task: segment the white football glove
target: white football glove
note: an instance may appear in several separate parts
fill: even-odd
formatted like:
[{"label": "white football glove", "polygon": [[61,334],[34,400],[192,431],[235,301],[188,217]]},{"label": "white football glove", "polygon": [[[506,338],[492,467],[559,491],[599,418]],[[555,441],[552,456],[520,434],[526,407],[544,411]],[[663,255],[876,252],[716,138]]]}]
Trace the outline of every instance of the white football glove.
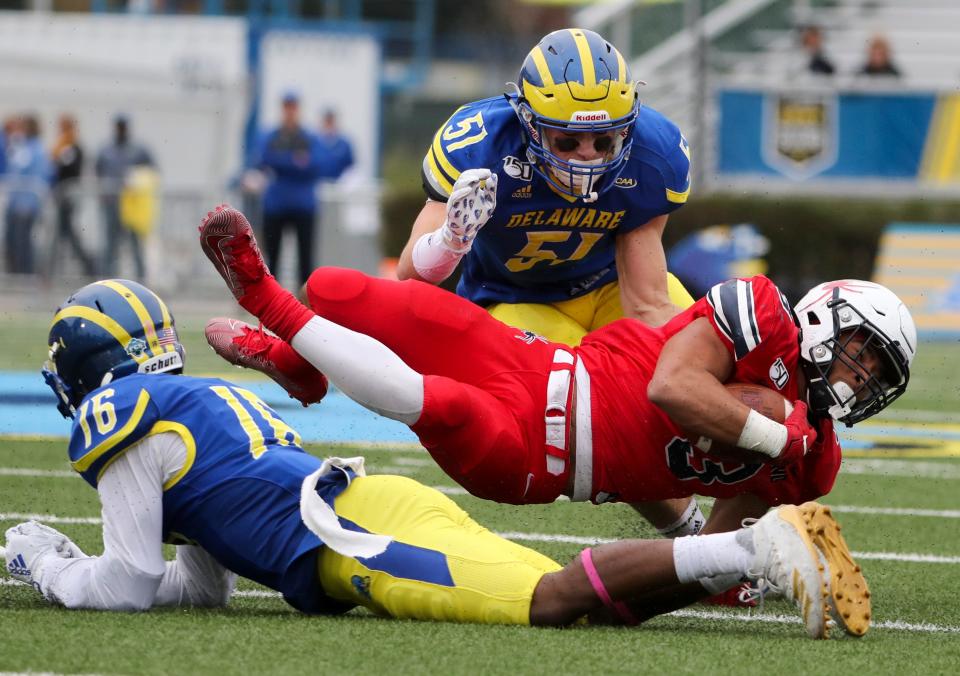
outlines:
[{"label": "white football glove", "polygon": [[5,553],[7,573],[13,578],[31,585],[40,590],[39,573],[44,559],[51,556],[66,559],[87,557],[83,551],[66,536],[55,529],[34,521],[28,521],[7,529]]},{"label": "white football glove", "polygon": [[454,184],[446,209],[446,219],[441,228],[444,243],[453,251],[464,253],[469,250],[479,230],[491,217],[496,207],[497,176],[488,169],[470,169],[462,172]]}]

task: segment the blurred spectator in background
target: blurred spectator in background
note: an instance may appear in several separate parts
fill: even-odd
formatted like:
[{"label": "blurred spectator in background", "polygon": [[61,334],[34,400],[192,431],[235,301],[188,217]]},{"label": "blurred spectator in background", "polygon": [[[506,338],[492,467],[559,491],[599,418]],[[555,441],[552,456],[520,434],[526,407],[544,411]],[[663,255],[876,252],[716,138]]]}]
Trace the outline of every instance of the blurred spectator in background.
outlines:
[{"label": "blurred spectator in background", "polygon": [[120,200],[136,168],[155,166],[152,156],[146,147],[131,140],[129,118],[122,113],[114,117],[114,131],[112,140],[100,150],[96,162],[96,174],[98,178],[102,211],[106,227],[106,245],[100,275],[113,278],[120,240],[125,239],[129,241],[132,250],[137,279],[145,279],[145,268],[140,237],[130,223],[124,221]]},{"label": "blurred spectator in background", "polygon": [[802,28],[801,33],[801,45],[807,57],[807,68],[811,73],[825,75],[831,75],[835,73],[835,68],[833,64],[825,55],[823,49],[823,37],[822,32],[819,26],[809,25]]},{"label": "blurred spectator in background", "polygon": [[74,217],[80,181],[83,172],[84,154],[83,149],[78,140],[76,119],[67,113],[59,118],[59,135],[50,151],[53,165],[53,194],[56,207],[57,229],[52,241],[50,256],[51,268],[59,267],[58,252],[61,241],[65,241],[69,244],[79,261],[84,275],[93,276],[96,272],[94,262],[90,254],[86,251],[74,226]]},{"label": "blurred spectator in background", "polygon": [[25,115],[17,119],[10,127],[6,140],[7,150],[6,157],[7,163],[5,181],[8,192],[8,198],[5,216],[5,242],[6,268],[10,273],[31,274],[35,271],[33,236],[34,227],[39,218],[49,187],[50,167],[46,152],[40,140],[39,123],[34,115]]},{"label": "blurred spectator in background", "polygon": [[0,190],[2,190],[2,183],[6,169],[6,158],[7,146],[6,141],[8,128],[10,125],[10,119],[4,119],[0,128]]},{"label": "blurred spectator in background", "polygon": [[322,112],[319,134],[321,149],[324,155],[324,167],[323,178],[331,180],[338,180],[354,163],[352,146],[348,139],[340,132],[336,112],[330,108]]},{"label": "blurred spectator in background", "polygon": [[254,166],[266,174],[268,181],[263,198],[263,239],[267,263],[273,271],[279,272],[280,248],[284,230],[289,227],[294,228],[297,236],[299,282],[304,284],[314,268],[313,258],[315,225],[317,218],[316,182],[324,175],[324,153],[318,137],[304,128],[300,122],[299,96],[293,91],[284,94],[282,101],[282,122],[280,126],[266,134],[261,140],[253,162]]},{"label": "blurred spectator in background", "polygon": [[885,36],[877,34],[872,37],[868,43],[866,60],[859,72],[860,75],[878,76],[900,76],[900,71],[893,62],[892,57],[891,50],[889,42]]}]

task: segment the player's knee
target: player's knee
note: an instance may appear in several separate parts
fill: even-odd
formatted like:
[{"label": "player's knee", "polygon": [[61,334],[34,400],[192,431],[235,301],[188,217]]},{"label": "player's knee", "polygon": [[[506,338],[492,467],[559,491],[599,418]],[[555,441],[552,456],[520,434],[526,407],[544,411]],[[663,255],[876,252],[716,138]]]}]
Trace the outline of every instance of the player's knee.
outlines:
[{"label": "player's knee", "polygon": [[333,267],[320,267],[312,272],[305,285],[307,297],[312,308],[319,301],[345,301],[355,299],[365,290],[368,280],[368,276],[357,270]]},{"label": "player's knee", "polygon": [[562,626],[571,624],[591,610],[588,596],[584,595],[578,584],[570,582],[569,568],[546,574],[541,579],[534,591],[530,612],[530,624],[542,626]]}]

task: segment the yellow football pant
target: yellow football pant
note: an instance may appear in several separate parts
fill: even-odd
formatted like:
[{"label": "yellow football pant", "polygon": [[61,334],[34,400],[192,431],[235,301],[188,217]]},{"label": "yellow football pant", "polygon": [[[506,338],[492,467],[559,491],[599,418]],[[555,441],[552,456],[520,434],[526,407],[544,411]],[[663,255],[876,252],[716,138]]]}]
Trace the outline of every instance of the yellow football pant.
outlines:
[{"label": "yellow football pant", "polygon": [[379,556],[362,559],[343,556],[324,547],[318,561],[320,579],[326,593],[333,598],[366,607],[379,614],[393,617],[481,623],[529,624],[530,606],[535,588],[544,574],[560,569],[559,565],[544,555],[500,537],[481,526],[451,500],[435,490],[403,476],[377,475],[356,478],[334,502],[337,515],[371,533],[393,536],[395,541]]},{"label": "yellow football pant", "polygon": [[[587,333],[623,317],[618,282],[613,282],[577,298],[548,304],[524,303],[498,303],[487,308],[490,314],[508,325],[534,332],[552,341],[572,346],[578,345]],[[679,281],[672,273],[668,273],[668,289],[670,300],[683,310],[693,304],[694,300]]]}]

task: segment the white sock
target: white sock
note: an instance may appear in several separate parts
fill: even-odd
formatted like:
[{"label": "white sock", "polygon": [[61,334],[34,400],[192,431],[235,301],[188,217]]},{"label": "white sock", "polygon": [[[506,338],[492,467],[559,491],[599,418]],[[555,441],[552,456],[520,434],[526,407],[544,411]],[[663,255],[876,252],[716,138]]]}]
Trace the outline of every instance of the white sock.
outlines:
[{"label": "white sock", "polygon": [[679,581],[683,583],[694,582],[701,578],[706,578],[733,573],[743,574],[747,571],[753,560],[753,551],[747,547],[752,544],[752,538],[738,538],[739,530],[734,532],[697,536],[685,536],[674,540],[673,555],[676,573]]},{"label": "white sock", "polygon": [[412,369],[385,345],[371,337],[348,329],[316,315],[293,337],[291,344],[294,349],[320,371],[344,393],[359,404],[384,416],[410,425],[416,422],[422,413],[424,396],[423,376]]},{"label": "white sock", "polygon": [[657,529],[659,534],[667,538],[675,538],[683,536],[696,535],[702,530],[706,520],[695,498],[691,498],[689,503],[684,512],[678,520],[666,527]]},{"label": "white sock", "polygon": [[731,573],[712,577],[701,578],[698,581],[704,589],[712,595],[716,595],[724,592],[740,584],[744,576],[740,573]]}]

